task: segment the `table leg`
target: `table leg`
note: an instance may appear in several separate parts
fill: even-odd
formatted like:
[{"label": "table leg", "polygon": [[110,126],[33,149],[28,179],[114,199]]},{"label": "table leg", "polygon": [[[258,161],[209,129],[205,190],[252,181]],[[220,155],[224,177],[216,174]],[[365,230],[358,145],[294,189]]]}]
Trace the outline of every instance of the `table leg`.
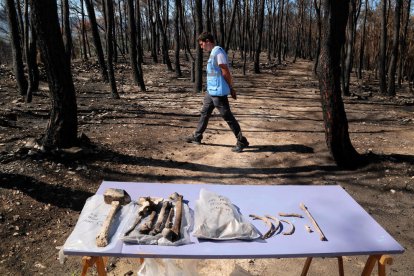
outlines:
[{"label": "table leg", "polygon": [[381,276],[385,276],[385,267],[387,264],[390,265],[393,263],[392,258],[388,255],[370,255],[366,263],[363,271],[361,275],[362,276],[367,276],[371,275],[372,272],[376,262],[378,262],[378,275]]},{"label": "table leg", "polygon": [[312,261],[312,257],[308,257],[305,262],[305,264],[302,271],[301,276],[306,276],[308,272],[310,265]]},{"label": "table leg", "polygon": [[342,256],[338,257],[337,256],[338,264],[339,274],[340,276],[344,276],[345,275],[344,272],[343,260]]},{"label": "table leg", "polygon": [[82,267],[81,276],[86,276],[89,268],[94,266],[96,264],[97,271],[99,276],[106,276],[107,274],[105,268],[106,258],[98,256],[84,256],[82,259]]}]

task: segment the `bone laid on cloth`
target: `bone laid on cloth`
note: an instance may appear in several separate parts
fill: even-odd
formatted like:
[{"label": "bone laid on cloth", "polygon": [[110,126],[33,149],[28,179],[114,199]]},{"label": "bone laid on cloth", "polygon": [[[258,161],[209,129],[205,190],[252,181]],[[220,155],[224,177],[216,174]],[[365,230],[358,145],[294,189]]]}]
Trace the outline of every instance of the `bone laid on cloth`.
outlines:
[{"label": "bone laid on cloth", "polygon": [[117,211],[120,209],[120,202],[118,201],[113,201],[111,204],[111,209],[102,226],[101,231],[96,238],[96,243],[98,247],[104,247],[108,245],[109,241],[109,239],[108,239],[110,227]]},{"label": "bone laid on cloth", "polygon": [[173,242],[179,240],[181,236],[180,230],[181,228],[182,215],[183,205],[183,196],[178,194],[179,193],[173,193],[170,197],[170,199],[175,200],[175,210],[174,223],[171,228],[166,228],[162,231],[162,235],[167,239]]}]

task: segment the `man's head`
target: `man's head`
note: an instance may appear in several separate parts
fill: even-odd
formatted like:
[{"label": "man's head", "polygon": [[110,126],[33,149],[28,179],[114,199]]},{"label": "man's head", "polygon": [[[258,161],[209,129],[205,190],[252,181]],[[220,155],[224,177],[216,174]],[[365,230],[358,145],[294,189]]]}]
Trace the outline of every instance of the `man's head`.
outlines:
[{"label": "man's head", "polygon": [[198,38],[198,42],[201,48],[206,51],[211,51],[214,47],[215,45],[214,38],[212,34],[208,32],[204,32],[200,34]]}]

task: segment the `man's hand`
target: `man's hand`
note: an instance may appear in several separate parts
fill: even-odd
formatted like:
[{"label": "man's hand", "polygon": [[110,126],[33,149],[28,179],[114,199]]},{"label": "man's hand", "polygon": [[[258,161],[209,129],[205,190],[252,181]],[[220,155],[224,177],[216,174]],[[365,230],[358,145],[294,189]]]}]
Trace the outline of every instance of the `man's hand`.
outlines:
[{"label": "man's hand", "polygon": [[235,100],[237,100],[237,95],[235,90],[232,86],[230,89],[231,97]]}]

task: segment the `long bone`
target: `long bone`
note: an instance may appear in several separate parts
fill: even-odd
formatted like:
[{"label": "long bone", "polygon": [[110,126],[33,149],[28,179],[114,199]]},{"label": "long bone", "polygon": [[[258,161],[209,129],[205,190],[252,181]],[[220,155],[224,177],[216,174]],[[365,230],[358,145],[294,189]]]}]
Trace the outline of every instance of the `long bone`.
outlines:
[{"label": "long bone", "polygon": [[98,247],[106,247],[109,243],[109,234],[110,228],[116,213],[121,207],[121,205],[125,205],[131,202],[131,198],[127,192],[121,189],[109,188],[104,193],[104,200],[106,204],[111,204],[111,208],[105,220],[99,233],[96,238],[96,243]]},{"label": "long bone", "polygon": [[300,207],[301,209],[306,212],[306,213],[314,226],[315,229],[319,232],[320,236],[320,240],[323,241],[327,241],[327,239],[325,235],[323,233],[318,224],[311,214],[308,210],[308,208],[302,203],[301,202]]},{"label": "long bone", "polygon": [[181,229],[182,216],[183,202],[183,196],[175,192],[170,197],[170,199],[175,201],[175,210],[174,223],[171,228],[169,228],[165,227],[162,231],[162,235],[167,239],[173,242],[174,242],[180,239],[181,235],[180,231]]},{"label": "long bone", "polygon": [[171,202],[167,201],[164,201],[156,222],[153,229],[151,230],[149,234],[152,235],[156,235],[160,233],[161,233],[162,229],[163,229],[169,214],[169,211],[171,207]]}]

